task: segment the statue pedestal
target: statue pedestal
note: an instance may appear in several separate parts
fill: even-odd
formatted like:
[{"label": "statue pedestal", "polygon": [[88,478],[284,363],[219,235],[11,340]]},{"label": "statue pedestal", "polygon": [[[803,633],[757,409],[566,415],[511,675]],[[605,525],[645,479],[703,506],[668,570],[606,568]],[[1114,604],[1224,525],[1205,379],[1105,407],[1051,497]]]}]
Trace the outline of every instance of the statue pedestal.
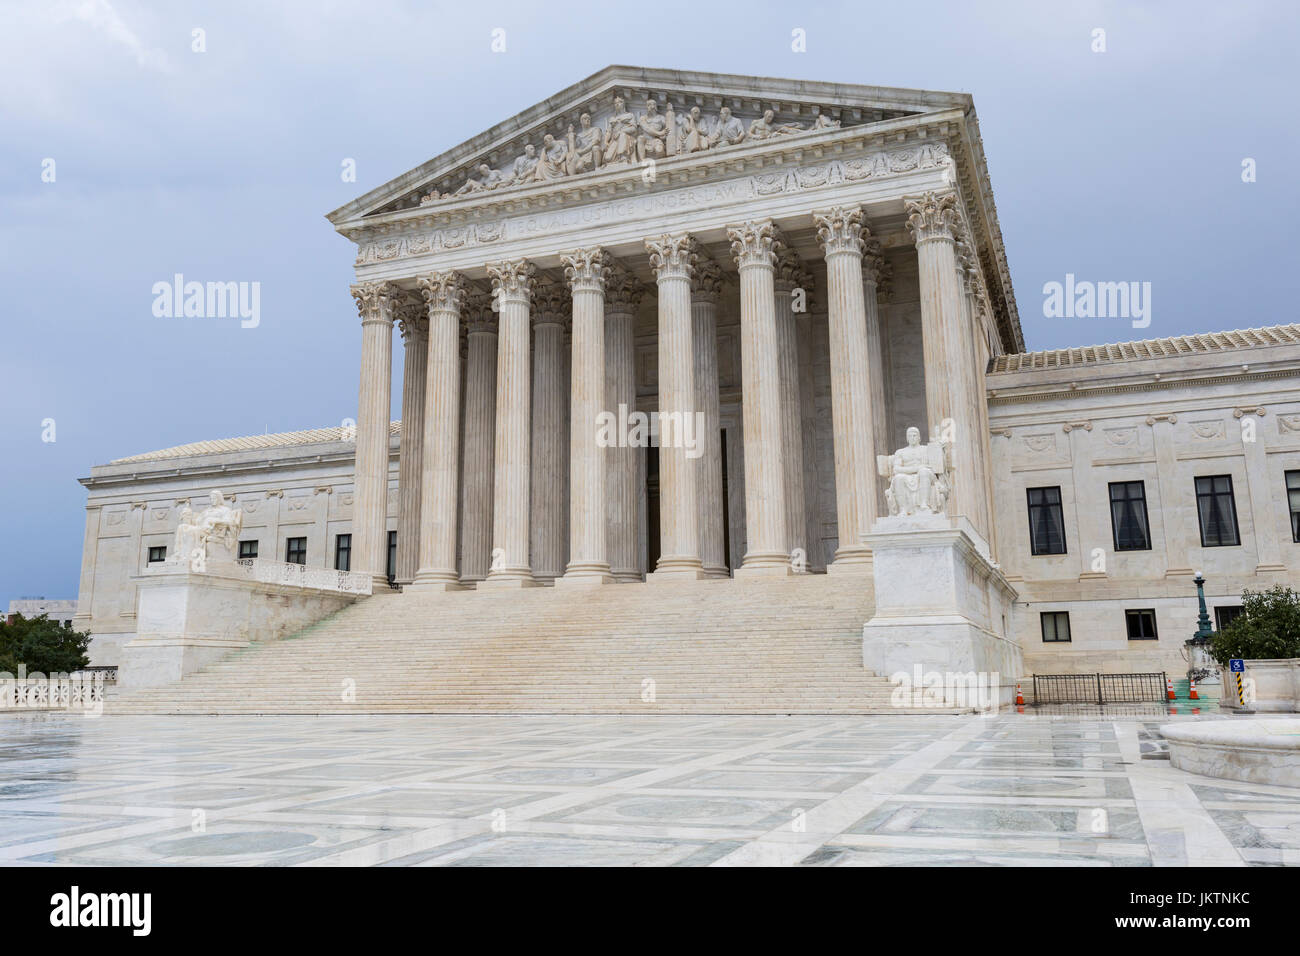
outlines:
[{"label": "statue pedestal", "polygon": [[863,628],[863,666],[886,678],[904,671],[907,680],[943,681],[949,687],[957,675],[990,689],[998,705],[1013,703],[1015,682],[1021,675],[1024,659],[1020,645],[1010,637],[1016,592],[991,559],[987,543],[964,518],[929,514],[880,518],[865,539],[872,553],[876,612]]}]

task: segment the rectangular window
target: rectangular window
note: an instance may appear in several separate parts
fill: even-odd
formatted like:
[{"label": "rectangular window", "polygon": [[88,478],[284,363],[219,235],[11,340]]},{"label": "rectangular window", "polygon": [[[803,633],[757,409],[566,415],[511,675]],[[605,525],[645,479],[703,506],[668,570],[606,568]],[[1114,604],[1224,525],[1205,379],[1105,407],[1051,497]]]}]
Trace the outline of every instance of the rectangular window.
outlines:
[{"label": "rectangular window", "polygon": [[1066,553],[1060,487],[1027,488],[1031,550],[1032,555],[1062,554]]},{"label": "rectangular window", "polygon": [[1221,631],[1230,625],[1242,612],[1242,605],[1214,607],[1215,623],[1216,630]]},{"label": "rectangular window", "polygon": [[396,556],[397,550],[396,546],[397,532],[394,530],[388,532],[387,542],[388,548],[386,571],[386,576],[390,584],[395,581],[396,573]]},{"label": "rectangular window", "polygon": [[287,539],[286,552],[286,562],[297,564],[306,564],[307,545],[307,541],[306,537],[296,537]]},{"label": "rectangular window", "polygon": [[1151,609],[1140,609],[1138,610],[1126,610],[1125,615],[1128,640],[1157,640],[1155,610]]},{"label": "rectangular window", "polygon": [[166,562],[167,546],[152,546],[148,548],[148,563],[153,563]]},{"label": "rectangular window", "polygon": [[1286,471],[1285,476],[1293,542],[1300,542],[1300,471]]},{"label": "rectangular window", "polygon": [[1115,552],[1147,550],[1151,549],[1146,501],[1143,481],[1109,482],[1109,492],[1114,546]]},{"label": "rectangular window", "polygon": [[1195,482],[1201,540],[1202,547],[1232,546],[1240,544],[1231,475],[1196,477]]},{"label": "rectangular window", "polygon": [[258,548],[259,544],[258,540],[244,540],[239,542],[238,547],[238,557],[241,559],[255,559],[258,555]]},{"label": "rectangular window", "polygon": [[336,538],[335,561],[334,566],[336,570],[345,571],[350,571],[351,534],[338,534]]},{"label": "rectangular window", "polygon": [[1046,643],[1071,641],[1069,619],[1069,612],[1040,612],[1040,619],[1042,634],[1042,640]]}]

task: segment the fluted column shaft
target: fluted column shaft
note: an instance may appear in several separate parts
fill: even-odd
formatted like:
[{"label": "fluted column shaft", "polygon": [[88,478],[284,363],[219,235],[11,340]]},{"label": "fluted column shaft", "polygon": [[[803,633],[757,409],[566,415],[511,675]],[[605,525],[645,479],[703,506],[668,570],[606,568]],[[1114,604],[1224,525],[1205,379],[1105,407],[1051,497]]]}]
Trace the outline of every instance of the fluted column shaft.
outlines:
[{"label": "fluted column shaft", "polygon": [[801,426],[801,398],[798,347],[793,293],[800,285],[796,266],[788,262],[782,262],[775,280],[775,312],[781,427],[781,458],[783,465],[786,540],[789,552],[803,557],[794,566],[797,571],[807,570],[807,532],[802,431]]},{"label": "fluted column shaft", "polygon": [[427,379],[423,423],[423,458],[420,513],[422,526],[419,538],[419,567],[411,587],[418,590],[456,590],[460,588],[457,566],[457,515],[460,463],[460,315],[464,286],[463,278],[452,272],[420,277],[419,282],[428,311]]},{"label": "fluted column shaft", "polygon": [[830,359],[838,533],[838,546],[829,573],[870,567],[870,551],[861,541],[877,516],[877,507],[874,420],[870,400],[871,390],[862,263],[864,245],[861,208],[841,207],[813,215],[824,253],[827,272],[828,339]]},{"label": "fluted column shaft", "polygon": [[362,355],[357,416],[351,564],[352,570],[371,574],[376,585],[387,584],[387,531],[386,527],[391,399],[392,336],[395,305],[402,295],[399,289],[387,283],[364,283],[352,288],[362,319]]},{"label": "fluted column shaft", "polygon": [[566,460],[564,435],[567,397],[564,372],[564,326],[562,288],[552,282],[547,290],[534,289],[533,341],[531,529],[532,568],[536,579],[543,582],[553,581],[564,573],[565,551],[564,525]]},{"label": "fluted column shaft", "polygon": [[701,455],[695,462],[698,473],[698,518],[702,564],[705,572],[712,577],[730,577],[730,571],[726,564],[723,515],[726,504],[723,498],[722,460],[717,342],[717,306],[721,294],[722,272],[713,260],[702,259],[697,267],[692,293],[692,319],[695,393],[697,409],[703,413],[703,434],[699,436]]},{"label": "fluted column shaft", "polygon": [[598,445],[598,422],[605,409],[605,273],[608,258],[600,248],[578,250],[561,256],[572,298],[570,477],[570,557],[562,584],[598,584],[614,582],[608,558],[605,523],[606,459],[609,449]]},{"label": "fluted column shaft", "polygon": [[683,234],[645,241],[657,279],[659,332],[658,344],[659,438],[661,553],[653,578],[699,578],[704,576],[699,548],[697,471],[693,460],[687,457],[687,439],[696,429],[691,298],[691,279],[698,255],[690,235]]},{"label": "fluted column shaft", "polygon": [[490,313],[481,313],[468,325],[466,371],[462,516],[462,555],[461,580],[465,583],[481,582],[488,574],[492,544],[496,409],[497,349],[497,321]]},{"label": "fluted column shaft", "polygon": [[[638,539],[638,457],[640,449],[625,442],[606,449],[606,531],[607,553],[615,579],[620,582],[641,581],[637,551]],[[634,327],[636,311],[641,295],[640,288],[632,278],[624,274],[606,282],[605,306],[606,408],[621,419],[636,410],[635,355]]]},{"label": "fluted column shaft", "polygon": [[742,389],[747,550],[737,575],[788,573],[792,571],[787,533],[783,452],[780,366],[774,280],[775,252],[780,242],[771,221],[751,222],[727,229],[740,277]]},{"label": "fluted column shaft", "polygon": [[[420,557],[422,477],[424,462],[424,437],[426,374],[428,359],[428,323],[425,315],[406,313],[399,321],[404,344],[403,388],[401,438],[399,450],[399,513],[397,539],[396,582],[402,585],[410,585],[419,567]],[[422,303],[415,307],[419,314],[425,311]]]},{"label": "fluted column shaft", "polygon": [[530,566],[530,411],[531,389],[530,360],[530,295],[533,270],[530,264],[520,259],[488,265],[499,310],[500,322],[498,352],[492,557],[487,578],[482,586],[535,586]]},{"label": "fluted column shaft", "polygon": [[[868,368],[868,402],[872,419],[872,445],[869,451],[868,465],[875,476],[875,456],[892,454],[893,449],[888,447],[888,407],[885,387],[884,352],[878,296],[880,279],[886,267],[875,241],[870,244],[863,262],[863,289],[865,328]],[[874,481],[874,515],[884,514],[883,481]]]}]

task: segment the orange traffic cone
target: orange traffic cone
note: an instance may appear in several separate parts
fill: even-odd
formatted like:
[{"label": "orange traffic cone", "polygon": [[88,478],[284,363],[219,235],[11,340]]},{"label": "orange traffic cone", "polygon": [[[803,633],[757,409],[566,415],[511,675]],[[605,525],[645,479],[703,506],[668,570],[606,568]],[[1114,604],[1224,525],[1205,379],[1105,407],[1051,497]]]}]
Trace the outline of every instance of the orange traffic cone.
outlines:
[{"label": "orange traffic cone", "polygon": [[1198,700],[1199,698],[1194,679],[1189,680],[1189,698],[1192,700]]},{"label": "orange traffic cone", "polygon": [[1166,682],[1167,686],[1167,699],[1171,701],[1176,699],[1174,691],[1172,685],[1172,680],[1168,677]]},{"label": "orange traffic cone", "polygon": [[1023,706],[1025,702],[1022,691],[1021,684],[1017,683],[1016,686],[1016,697],[1015,702],[1017,706]]}]

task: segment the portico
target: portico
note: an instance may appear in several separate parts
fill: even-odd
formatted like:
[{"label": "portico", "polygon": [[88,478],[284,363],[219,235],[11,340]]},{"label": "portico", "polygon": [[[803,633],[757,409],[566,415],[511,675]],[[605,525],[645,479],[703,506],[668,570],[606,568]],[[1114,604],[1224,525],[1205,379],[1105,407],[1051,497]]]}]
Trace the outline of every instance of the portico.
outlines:
[{"label": "portico", "polygon": [[[947,507],[992,548],[988,431],[980,411],[987,358],[1017,347],[1017,329],[974,136],[959,96],[797,83],[695,74],[610,69],[331,214],[337,229],[358,244],[355,295],[363,324],[352,567],[384,577],[384,494],[390,484],[387,435],[395,322],[404,344],[403,437],[397,481],[399,581],[415,589],[589,585],[808,572],[871,573],[869,534],[885,503],[875,458],[898,447],[908,424],[951,443],[956,477]],[[654,448],[612,445],[601,439],[600,416],[621,408],[659,414]],[[651,528],[647,471],[657,469],[657,527]]]}]

